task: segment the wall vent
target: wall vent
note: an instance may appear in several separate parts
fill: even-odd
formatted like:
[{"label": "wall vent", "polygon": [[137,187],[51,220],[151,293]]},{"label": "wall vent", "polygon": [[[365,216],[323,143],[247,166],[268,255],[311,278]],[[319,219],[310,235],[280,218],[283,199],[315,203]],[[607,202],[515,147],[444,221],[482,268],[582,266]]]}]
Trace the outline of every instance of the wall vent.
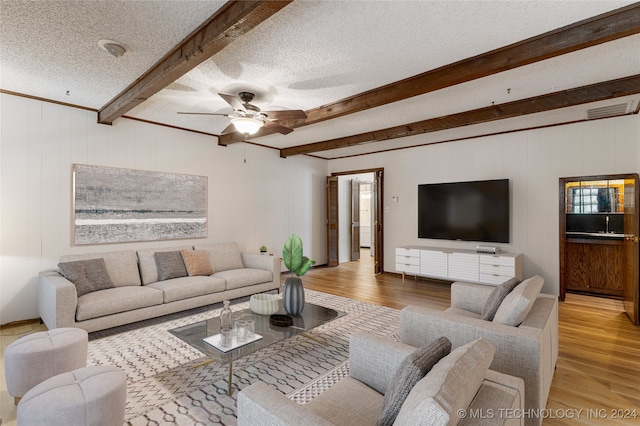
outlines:
[{"label": "wall vent", "polygon": [[631,113],[633,111],[633,107],[634,101],[629,101],[629,102],[600,107],[589,109],[586,111],[587,117],[589,120],[623,115]]}]

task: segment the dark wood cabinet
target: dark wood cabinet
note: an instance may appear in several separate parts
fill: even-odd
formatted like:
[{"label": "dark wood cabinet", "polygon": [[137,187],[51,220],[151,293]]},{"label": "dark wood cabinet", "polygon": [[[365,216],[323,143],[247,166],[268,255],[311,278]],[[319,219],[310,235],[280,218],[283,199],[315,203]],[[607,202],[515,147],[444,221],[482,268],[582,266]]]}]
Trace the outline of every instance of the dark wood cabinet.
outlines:
[{"label": "dark wood cabinet", "polygon": [[596,294],[619,298],[624,296],[624,241],[610,240],[578,239],[569,238],[566,243],[565,289],[569,291]]}]

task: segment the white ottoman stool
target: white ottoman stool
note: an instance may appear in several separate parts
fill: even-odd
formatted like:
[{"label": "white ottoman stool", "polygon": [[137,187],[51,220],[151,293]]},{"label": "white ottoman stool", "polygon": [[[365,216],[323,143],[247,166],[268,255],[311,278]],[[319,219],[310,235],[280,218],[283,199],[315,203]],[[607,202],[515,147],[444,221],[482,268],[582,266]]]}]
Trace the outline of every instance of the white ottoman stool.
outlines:
[{"label": "white ottoman stool", "polygon": [[35,333],[25,336],[10,344],[5,350],[4,359],[5,375],[8,393],[16,398],[16,402],[33,387],[47,379],[56,375],[86,366],[88,345],[88,335],[85,330],[77,328],[60,328],[47,331]]},{"label": "white ottoman stool", "polygon": [[113,366],[89,366],[55,376],[34,387],[23,396],[17,408],[17,424],[21,426],[38,425],[51,425],[80,426],[92,425],[109,426],[113,425],[122,426],[124,421],[126,398],[126,374],[121,370]]}]

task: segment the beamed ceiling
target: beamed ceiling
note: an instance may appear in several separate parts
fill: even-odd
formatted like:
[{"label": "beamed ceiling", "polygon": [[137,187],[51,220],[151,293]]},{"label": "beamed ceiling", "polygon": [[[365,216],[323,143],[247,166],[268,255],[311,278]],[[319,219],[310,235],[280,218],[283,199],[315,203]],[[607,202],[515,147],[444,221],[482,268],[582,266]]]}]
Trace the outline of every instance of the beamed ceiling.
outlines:
[{"label": "beamed ceiling", "polygon": [[[248,142],[279,150],[281,157],[305,154],[330,159],[516,131],[638,113],[640,94],[640,3],[620,1],[456,1],[245,1],[233,2],[211,1],[99,2],[2,0],[0,40],[1,91],[96,110],[98,122],[109,125],[128,118],[212,135],[212,142],[221,145]],[[277,121],[295,130],[286,136],[264,128],[248,138],[237,132],[220,134],[229,124],[231,108],[217,93],[236,95],[240,90],[256,93],[254,104],[265,110],[303,109],[307,119]],[[118,59],[98,48],[100,38],[122,42],[128,51]],[[177,112],[211,113],[220,115],[184,115]]]}]

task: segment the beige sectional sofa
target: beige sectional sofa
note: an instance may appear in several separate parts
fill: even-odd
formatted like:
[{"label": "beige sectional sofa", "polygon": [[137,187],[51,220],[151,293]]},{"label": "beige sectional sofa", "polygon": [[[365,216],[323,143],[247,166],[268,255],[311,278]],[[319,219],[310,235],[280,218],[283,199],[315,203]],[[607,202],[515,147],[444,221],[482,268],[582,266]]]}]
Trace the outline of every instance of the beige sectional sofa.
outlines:
[{"label": "beige sectional sofa", "polygon": [[[102,259],[112,283],[111,287],[88,292],[80,295],[75,284],[61,274],[60,270],[42,271],[39,278],[39,312],[43,321],[49,329],[64,327],[78,327],[90,332],[109,328],[236,298],[279,288],[281,271],[280,258],[272,256],[241,252],[236,243],[219,243],[190,246],[158,248],[60,256],[60,265],[65,264],[74,264],[92,259]],[[206,252],[213,274],[209,275],[190,275],[164,279],[159,278],[160,259],[163,254],[171,254],[182,250]]]},{"label": "beige sectional sofa", "polygon": [[[525,407],[531,415],[525,419],[525,425],[540,425],[543,419],[535,413],[545,409],[558,357],[558,303],[557,296],[535,292],[529,293],[529,306],[523,307],[521,303],[526,301],[526,291],[512,299],[504,299],[493,321],[482,320],[482,312],[488,299],[495,289],[491,286],[458,282],[451,286],[451,307],[444,312],[437,310],[414,306],[406,306],[400,313],[400,337],[402,342],[416,346],[425,344],[445,335],[455,348],[482,337],[495,346],[496,351],[491,366],[492,370],[524,379],[525,388]],[[537,275],[522,282],[516,289],[533,285],[538,289],[542,287],[543,279]],[[507,313],[521,310],[514,324],[505,324],[509,320],[501,309]],[[499,315],[504,319],[502,323],[496,320]],[[510,294],[516,295],[515,288]]]}]

